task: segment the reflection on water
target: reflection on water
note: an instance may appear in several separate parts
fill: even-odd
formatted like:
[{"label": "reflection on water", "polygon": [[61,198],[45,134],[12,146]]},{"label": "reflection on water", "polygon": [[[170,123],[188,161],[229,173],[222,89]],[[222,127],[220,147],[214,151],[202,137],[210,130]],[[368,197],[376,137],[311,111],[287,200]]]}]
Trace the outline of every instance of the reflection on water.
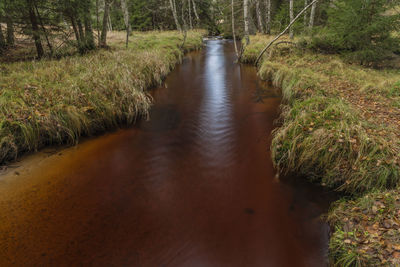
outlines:
[{"label": "reflection on water", "polygon": [[16,265],[21,266],[74,266],[78,265],[111,266],[325,266],[328,227],[320,221],[319,216],[326,208],[326,195],[304,184],[289,182],[282,183],[276,179],[269,152],[270,135],[277,117],[280,99],[276,91],[258,80],[254,67],[235,64],[235,57],[232,44],[222,40],[208,41],[204,51],[189,54],[165,82],[165,86],[153,91],[155,105],[151,112],[151,120],[138,123],[135,127],[89,141],[56,157],[51,158],[18,179],[0,184],[0,266]]}]

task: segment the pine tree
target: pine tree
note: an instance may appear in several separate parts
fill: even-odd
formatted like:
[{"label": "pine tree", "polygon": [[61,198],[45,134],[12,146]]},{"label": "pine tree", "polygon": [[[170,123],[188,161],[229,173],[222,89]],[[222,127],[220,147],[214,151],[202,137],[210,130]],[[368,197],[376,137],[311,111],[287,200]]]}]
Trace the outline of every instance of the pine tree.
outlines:
[{"label": "pine tree", "polygon": [[346,55],[347,58],[358,61],[362,64],[367,64],[379,61],[385,58],[398,48],[400,42],[392,34],[399,26],[400,18],[399,14],[392,14],[388,12],[393,6],[394,2],[392,3],[385,0],[336,0],[328,10],[328,21],[327,26],[320,35],[315,37],[311,46],[330,52],[338,52]]}]

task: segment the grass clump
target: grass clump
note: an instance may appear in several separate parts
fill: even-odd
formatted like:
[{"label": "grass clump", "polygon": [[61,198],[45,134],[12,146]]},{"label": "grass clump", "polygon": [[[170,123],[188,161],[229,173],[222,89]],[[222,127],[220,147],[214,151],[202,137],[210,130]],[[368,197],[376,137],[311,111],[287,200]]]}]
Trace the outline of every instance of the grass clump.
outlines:
[{"label": "grass clump", "polygon": [[[281,44],[272,48],[265,57],[259,69],[259,74],[262,79],[270,81],[276,86],[282,88],[284,102],[282,116],[282,126],[275,131],[272,147],[274,163],[280,172],[294,172],[325,185],[354,194],[377,189],[392,188],[400,184],[400,109],[398,109],[400,72],[396,70],[373,70],[343,62],[339,56],[317,54],[296,48],[293,44]],[[247,61],[254,60],[255,51],[269,42],[270,37],[255,36],[242,57]]]},{"label": "grass clump", "polygon": [[[400,69],[384,69],[376,70],[346,63],[339,55],[323,55],[300,49],[292,45],[283,44],[273,47],[264,57],[258,73],[262,79],[270,81],[276,86],[282,88],[283,99],[281,119],[281,126],[274,131],[271,149],[275,165],[280,172],[300,174],[331,188],[344,191],[357,199],[344,199],[335,204],[327,216],[327,220],[331,224],[332,234],[330,242],[330,257],[332,266],[400,266],[400,260],[400,163]],[[245,62],[253,62],[260,49],[270,41],[271,37],[255,36],[243,55]]]},{"label": "grass clump", "polygon": [[123,48],[124,44],[124,34],[113,33],[110,38],[111,49],[98,51],[82,56],[67,57],[60,60],[48,60],[2,64],[0,68],[0,164],[14,159],[23,152],[34,151],[46,145],[67,143],[72,144],[76,143],[82,135],[91,135],[126,124],[131,124],[140,116],[147,116],[151,103],[151,98],[146,92],[147,88],[159,84],[171,70],[182,58],[185,51],[197,49],[202,45],[202,37],[204,33],[200,31],[188,32],[187,40],[181,50],[183,36],[177,32],[164,32],[134,33],[128,49]]}]

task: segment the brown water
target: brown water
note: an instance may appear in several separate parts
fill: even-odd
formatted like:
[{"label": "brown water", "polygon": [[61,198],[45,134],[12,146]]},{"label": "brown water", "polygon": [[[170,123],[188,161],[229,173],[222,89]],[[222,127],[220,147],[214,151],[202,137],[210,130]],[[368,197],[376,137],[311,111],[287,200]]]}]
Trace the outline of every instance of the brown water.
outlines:
[{"label": "brown water", "polygon": [[149,122],[139,122],[137,126],[85,142],[78,146],[50,156],[43,154],[21,164],[25,166],[0,177],[0,266],[16,265],[21,266],[324,266],[329,228],[318,219],[327,204],[325,193],[299,183],[283,182],[276,179],[269,152],[270,135],[277,117],[280,99],[275,90],[259,82],[254,67],[235,64],[232,43],[221,41],[207,41],[207,47],[200,52],[189,54],[167,79],[164,87],[153,91],[155,103]]}]

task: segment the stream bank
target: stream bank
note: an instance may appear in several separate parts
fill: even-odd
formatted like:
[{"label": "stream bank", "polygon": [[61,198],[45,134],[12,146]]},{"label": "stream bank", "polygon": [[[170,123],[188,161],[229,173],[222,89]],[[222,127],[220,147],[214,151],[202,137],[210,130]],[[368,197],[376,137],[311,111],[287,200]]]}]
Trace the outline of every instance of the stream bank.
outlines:
[{"label": "stream bank", "polygon": [[164,32],[133,33],[128,49],[125,48],[124,33],[111,33],[109,37],[110,50],[95,51],[86,55],[66,57],[59,60],[46,60],[0,64],[0,166],[6,162],[14,160],[24,153],[36,151],[46,146],[62,144],[76,144],[82,136],[92,136],[125,125],[131,125],[138,117],[147,117],[152,101],[146,89],[159,85],[167,75],[182,59],[185,52],[196,50],[203,46],[202,37],[206,35],[204,31],[189,31],[184,45],[182,33],[170,31]]},{"label": "stream bank", "polygon": [[[399,202],[397,190],[385,191],[398,187],[400,180],[400,76],[398,69],[375,70],[345,63],[339,56],[319,54],[297,48],[290,44],[282,44],[274,47],[265,56],[258,71],[261,78],[270,82],[282,89],[283,99],[281,120],[282,126],[275,131],[271,147],[274,163],[281,173],[297,173],[324,186],[344,192],[353,198],[368,194],[358,200],[350,201],[346,200],[336,204],[328,216],[333,232],[330,243],[330,255],[332,262],[341,265],[394,265],[399,264]],[[249,63],[254,62],[259,53],[272,37],[266,36],[252,36],[250,45],[244,50],[243,61]],[[379,190],[384,193],[369,193]]]}]

